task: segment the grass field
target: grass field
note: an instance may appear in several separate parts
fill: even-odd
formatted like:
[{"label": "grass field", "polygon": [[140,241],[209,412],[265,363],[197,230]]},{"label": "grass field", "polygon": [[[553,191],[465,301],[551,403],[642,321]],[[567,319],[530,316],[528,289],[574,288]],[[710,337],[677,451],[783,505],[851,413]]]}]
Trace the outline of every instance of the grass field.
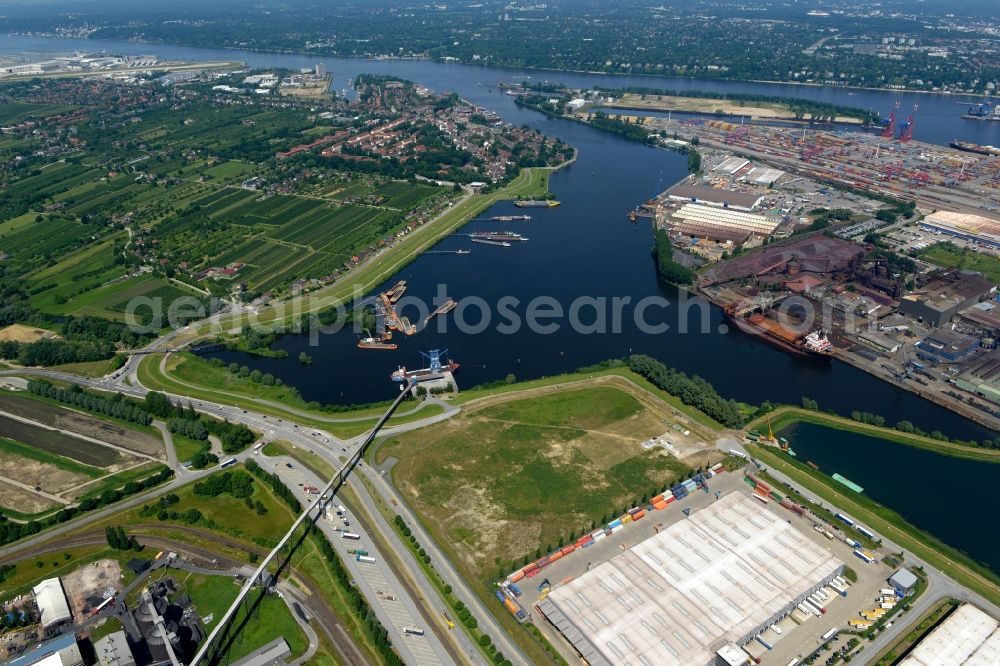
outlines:
[{"label": "grass field", "polygon": [[0,583],[0,598],[8,599],[28,591],[35,585],[48,578],[65,575],[82,566],[101,559],[117,559],[122,565],[123,574],[128,571],[123,565],[135,554],[111,549],[104,544],[99,545],[75,546],[40,554],[31,554],[15,562],[15,568],[12,574]]},{"label": "grass field", "polygon": [[[263,645],[279,637],[284,637],[292,651],[291,659],[304,653],[308,645],[308,640],[284,602],[275,594],[267,594],[258,607],[259,618],[248,624],[241,641],[235,641],[228,655],[228,660],[237,660]],[[231,576],[214,576],[197,573],[184,575],[179,571],[176,579],[184,592],[190,596],[195,608],[203,619],[213,615],[213,621],[205,626],[210,632],[239,593],[239,586]],[[243,616],[239,614],[234,621],[238,623]],[[255,599],[257,595],[251,594],[250,599]]]},{"label": "grass field", "polygon": [[663,422],[631,394],[613,386],[578,387],[527,398],[512,397],[481,408],[472,408],[445,422],[392,438],[377,450],[377,461],[397,460],[391,472],[394,481],[435,534],[437,542],[452,550],[475,581],[486,581],[509,568],[510,563],[569,536],[572,530],[578,534],[644,496],[648,497],[689,471],[683,463],[659,450],[642,451],[640,441],[663,432]]},{"label": "grass field", "polygon": [[933,244],[919,252],[919,258],[942,267],[959,267],[963,269],[982,272],[985,278],[995,283],[1000,283],[1000,258],[991,255],[963,249],[949,242]]}]

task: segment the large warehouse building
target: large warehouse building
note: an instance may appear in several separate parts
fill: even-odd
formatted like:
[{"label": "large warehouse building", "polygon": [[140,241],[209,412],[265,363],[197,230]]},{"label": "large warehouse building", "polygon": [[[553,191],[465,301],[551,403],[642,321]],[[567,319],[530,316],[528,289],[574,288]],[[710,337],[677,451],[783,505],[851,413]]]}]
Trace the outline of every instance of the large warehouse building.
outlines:
[{"label": "large warehouse building", "polygon": [[920,223],[921,228],[925,230],[943,234],[973,242],[996,249],[1000,249],[1000,220],[985,217],[977,215],[943,211],[939,211],[926,216]]},{"label": "large warehouse building", "polygon": [[994,666],[998,663],[997,658],[1000,653],[1000,622],[974,606],[965,603],[957,609],[942,623],[920,642],[900,664],[900,666]]},{"label": "large warehouse building", "polygon": [[68,604],[66,596],[59,578],[51,578],[43,581],[32,589],[41,615],[41,623],[44,629],[70,621],[72,617]]},{"label": "large warehouse building", "polygon": [[672,214],[672,226],[675,231],[687,236],[722,242],[730,241],[737,244],[743,244],[752,236],[766,237],[772,234],[779,223],[760,215],[698,204],[690,203],[683,206]]},{"label": "large warehouse building", "polygon": [[844,564],[744,493],[733,493],[672,525],[550,593],[538,606],[545,616],[592,666],[635,665],[651,666],[716,664],[717,652],[732,661],[731,654],[771,624],[792,611],[802,600],[840,573]]}]

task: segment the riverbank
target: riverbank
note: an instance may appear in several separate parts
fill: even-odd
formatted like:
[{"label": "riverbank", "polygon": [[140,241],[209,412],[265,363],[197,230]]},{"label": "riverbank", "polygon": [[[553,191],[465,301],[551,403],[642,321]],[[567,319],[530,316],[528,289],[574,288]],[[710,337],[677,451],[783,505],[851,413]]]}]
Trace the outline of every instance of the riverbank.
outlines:
[{"label": "riverbank", "polygon": [[871,436],[953,457],[992,463],[1000,463],[1000,450],[977,448],[966,445],[943,441],[928,437],[864,423],[836,415],[796,407],[788,406],[779,408],[747,424],[744,431],[755,430],[763,432],[770,428],[776,433],[794,424],[804,422]]}]

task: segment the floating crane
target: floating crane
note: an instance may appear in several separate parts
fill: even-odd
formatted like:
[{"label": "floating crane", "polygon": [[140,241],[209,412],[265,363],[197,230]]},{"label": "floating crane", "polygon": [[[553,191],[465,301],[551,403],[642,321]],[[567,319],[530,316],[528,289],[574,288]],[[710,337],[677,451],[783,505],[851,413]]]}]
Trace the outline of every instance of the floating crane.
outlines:
[{"label": "floating crane", "polygon": [[896,114],[900,107],[901,101],[897,100],[892,111],[890,112],[889,117],[882,130],[881,135],[884,138],[893,139],[895,132]]}]

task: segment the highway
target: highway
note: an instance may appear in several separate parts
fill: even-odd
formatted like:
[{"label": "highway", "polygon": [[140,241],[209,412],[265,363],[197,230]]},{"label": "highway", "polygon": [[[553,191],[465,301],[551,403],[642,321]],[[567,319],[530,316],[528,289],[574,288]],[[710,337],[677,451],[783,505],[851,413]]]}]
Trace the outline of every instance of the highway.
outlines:
[{"label": "highway", "polygon": [[[447,632],[449,645],[447,649],[430,628],[442,625],[437,619],[445,605],[436,590],[392,529],[381,517],[365,487],[359,483],[351,483],[369,514],[374,517],[380,536],[395,548],[397,559],[406,569],[404,575],[419,588],[419,598],[413,598],[383,557],[376,556],[380,577],[370,577],[346,552],[347,547],[325,519],[318,521],[359,582],[360,587],[407,663],[421,664],[486,663],[485,658],[461,627]],[[284,440],[323,457],[339,468],[338,459],[355,455],[364,437],[343,441],[327,432],[279,418],[236,407],[167,393],[174,402],[189,403],[198,411],[219,418],[241,423],[261,433],[264,441]],[[512,662],[527,665],[528,661],[468,587],[407,509],[405,516],[437,569],[453,588],[453,593],[473,611],[481,629],[489,634],[494,643]],[[142,503],[213,472],[215,468],[204,470],[187,470],[179,465],[173,452],[168,452],[168,461],[177,473],[173,480],[150,491],[0,549],[0,557],[7,557],[37,546],[53,538]],[[27,375],[74,383],[96,390],[115,391],[140,399],[149,391],[139,381],[135,371],[141,356],[132,356],[122,369],[103,378],[90,378],[44,369],[27,369],[0,372],[0,376]],[[303,469],[293,463],[293,468],[275,464],[262,455],[258,463],[276,473],[288,487],[297,489]],[[450,417],[459,410],[448,404],[445,412],[423,420],[385,429],[386,434],[416,428]],[[401,630],[411,622],[426,631],[420,639],[407,635]],[[397,599],[390,604],[379,592],[383,579]],[[387,492],[383,499],[387,502],[395,495],[383,479],[376,477],[379,489]],[[234,457],[241,461],[253,456],[251,448]],[[314,475],[309,485],[323,486]],[[169,335],[157,342],[161,345],[173,336]],[[430,650],[419,647],[426,643]]]}]

